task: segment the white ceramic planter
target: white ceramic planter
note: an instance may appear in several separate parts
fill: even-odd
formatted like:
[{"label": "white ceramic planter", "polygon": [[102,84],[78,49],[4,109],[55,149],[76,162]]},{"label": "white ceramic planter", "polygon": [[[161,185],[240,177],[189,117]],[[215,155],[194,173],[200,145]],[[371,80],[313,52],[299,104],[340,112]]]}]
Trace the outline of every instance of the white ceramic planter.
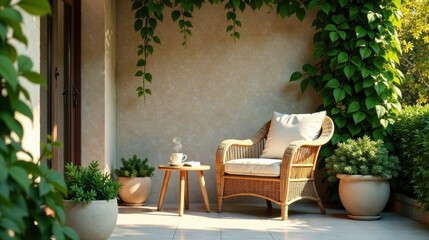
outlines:
[{"label": "white ceramic planter", "polygon": [[78,203],[76,204],[69,200],[64,200],[66,216],[66,224],[74,229],[82,240],[107,240],[112,233],[116,225],[118,214],[118,207],[116,198],[108,201],[104,200],[96,200],[88,204]]},{"label": "white ceramic planter", "polygon": [[122,177],[118,177],[118,182],[122,183],[122,187],[119,191],[119,195],[125,205],[143,205],[147,199],[151,191],[152,183],[152,177],[142,177],[134,178]]},{"label": "white ceramic planter", "polygon": [[357,175],[337,174],[337,178],[340,178],[339,189],[340,200],[348,213],[348,217],[359,220],[377,220],[381,218],[380,214],[386,205],[390,195],[390,188],[389,179],[367,175]]}]

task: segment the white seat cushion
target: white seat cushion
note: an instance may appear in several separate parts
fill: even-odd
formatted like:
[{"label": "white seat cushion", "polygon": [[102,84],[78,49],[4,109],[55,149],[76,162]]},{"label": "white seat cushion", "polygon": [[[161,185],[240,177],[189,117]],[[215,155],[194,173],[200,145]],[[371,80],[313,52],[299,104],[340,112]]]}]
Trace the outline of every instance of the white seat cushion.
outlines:
[{"label": "white seat cushion", "polygon": [[319,136],[322,124],[326,115],[326,111],[323,111],[310,114],[285,114],[274,112],[270,125],[269,131],[267,135],[267,140],[260,158],[266,158],[279,159],[283,158],[284,151],[289,146],[291,142],[301,140],[308,141],[315,140]]},{"label": "white seat cushion", "polygon": [[236,159],[228,161],[225,165],[225,172],[232,175],[244,175],[261,176],[276,177],[280,176],[280,165],[282,161],[281,159],[276,159],[254,158],[246,158],[244,159]]}]

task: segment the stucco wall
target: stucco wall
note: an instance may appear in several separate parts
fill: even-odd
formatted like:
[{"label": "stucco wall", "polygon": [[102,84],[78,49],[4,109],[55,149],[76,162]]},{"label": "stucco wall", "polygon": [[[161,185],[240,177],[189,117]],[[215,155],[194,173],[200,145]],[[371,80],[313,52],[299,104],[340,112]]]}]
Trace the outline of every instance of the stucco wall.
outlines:
[{"label": "stucco wall", "polygon": [[[166,12],[164,22],[158,25],[156,34],[161,38],[162,44],[155,46],[154,56],[150,57],[148,69],[153,75],[153,82],[150,87],[153,94],[145,100],[137,98],[135,90],[141,81],[135,77],[137,56],[135,51],[140,43],[139,35],[133,31],[133,14],[130,9],[130,3],[126,1],[117,1],[117,91],[117,162],[122,156],[127,158],[135,154],[141,157],[148,157],[150,164],[154,166],[167,163],[174,146],[172,138],[179,137],[183,146],[183,152],[188,155],[188,159],[211,165],[212,169],[205,173],[208,195],[213,204],[216,199],[214,168],[214,160],[216,148],[221,141],[228,138],[247,138],[252,136],[264,122],[271,118],[273,111],[293,113],[314,112],[320,100],[310,91],[301,94],[298,82],[292,83],[288,81],[292,72],[300,69],[303,63],[312,61],[312,38],[315,30],[311,27],[312,17],[307,17],[303,24],[294,17],[283,20],[274,13],[269,13],[267,8],[254,13],[249,9],[243,14],[239,12],[238,17],[242,21],[241,38],[235,42],[225,31],[227,25],[225,12],[222,6],[204,6],[193,14],[193,36],[188,39],[186,48],[181,45],[182,41],[177,24],[171,21],[169,12]],[[158,202],[164,172],[158,170],[155,172],[153,189],[148,202]],[[202,202],[197,176],[191,173],[189,177],[191,196],[191,202]],[[176,172],[171,178],[165,202],[177,202],[178,177]]]},{"label": "stucco wall", "polygon": [[[31,154],[35,160],[38,160],[40,156],[40,109],[41,105],[40,100],[40,86],[29,82],[29,81],[21,79],[21,83],[28,92],[31,100],[30,106],[33,114],[33,121],[31,121],[26,117],[19,114],[17,116],[23,127],[24,131],[24,136],[22,140],[23,148]],[[23,31],[27,37],[28,41],[28,46],[24,46],[22,43],[16,43],[15,45],[19,54],[24,54],[28,56],[32,59],[34,71],[39,72],[40,70],[40,18],[23,13]],[[27,155],[23,154],[22,157],[27,159]]]}]

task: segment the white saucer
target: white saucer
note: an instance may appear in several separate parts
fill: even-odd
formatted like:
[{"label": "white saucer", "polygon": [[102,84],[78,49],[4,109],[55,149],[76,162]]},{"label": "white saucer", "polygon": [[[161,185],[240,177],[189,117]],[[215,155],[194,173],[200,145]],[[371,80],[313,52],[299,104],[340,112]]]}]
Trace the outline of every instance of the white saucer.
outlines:
[{"label": "white saucer", "polygon": [[183,163],[176,163],[178,164],[173,163],[169,162],[171,163],[168,163],[168,165],[173,166],[182,166],[185,164]]}]

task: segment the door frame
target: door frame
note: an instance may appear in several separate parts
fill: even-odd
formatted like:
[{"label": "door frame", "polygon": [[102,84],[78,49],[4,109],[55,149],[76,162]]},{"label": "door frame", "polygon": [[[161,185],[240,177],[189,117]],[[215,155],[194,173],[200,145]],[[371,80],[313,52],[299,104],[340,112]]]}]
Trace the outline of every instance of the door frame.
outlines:
[{"label": "door frame", "polygon": [[[58,127],[64,127],[64,140],[63,144],[64,152],[64,165],[67,163],[72,163],[76,165],[81,165],[81,103],[80,99],[81,85],[81,13],[81,0],[64,0],[64,25],[59,27],[59,5],[57,0],[51,0],[52,14],[47,20],[48,33],[47,42],[47,60],[48,104],[47,118],[48,122],[48,132],[51,136],[53,141],[58,141]],[[53,148],[52,159],[49,163],[50,167],[58,171],[65,166],[60,166],[58,158],[58,149]],[[64,59],[60,59],[59,52],[59,28],[64,27],[64,49]],[[64,107],[64,126],[58,126],[58,111],[59,107]],[[66,85],[63,90],[58,88],[58,78],[60,74],[64,75],[64,80]],[[64,73],[59,73],[57,68],[61,62],[64,63]],[[59,106],[59,100],[60,92],[63,94],[64,106]]]}]

